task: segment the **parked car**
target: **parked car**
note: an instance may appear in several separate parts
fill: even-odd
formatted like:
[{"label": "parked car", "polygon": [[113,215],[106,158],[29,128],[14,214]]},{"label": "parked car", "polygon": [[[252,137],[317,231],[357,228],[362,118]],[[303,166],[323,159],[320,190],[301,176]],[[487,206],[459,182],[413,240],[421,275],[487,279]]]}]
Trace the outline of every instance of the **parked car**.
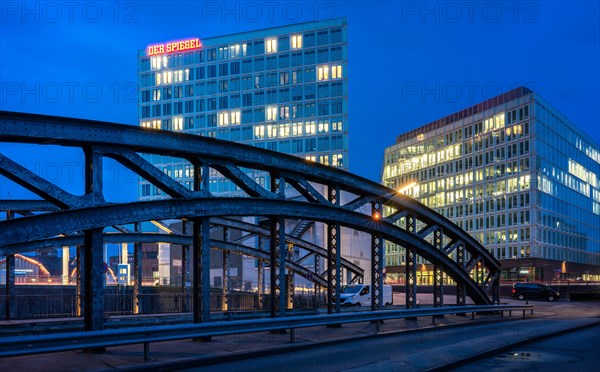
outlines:
[{"label": "parked car", "polygon": [[549,301],[553,301],[558,300],[560,296],[559,292],[546,285],[537,283],[514,283],[512,291],[512,297],[520,300],[529,299],[545,299]]}]

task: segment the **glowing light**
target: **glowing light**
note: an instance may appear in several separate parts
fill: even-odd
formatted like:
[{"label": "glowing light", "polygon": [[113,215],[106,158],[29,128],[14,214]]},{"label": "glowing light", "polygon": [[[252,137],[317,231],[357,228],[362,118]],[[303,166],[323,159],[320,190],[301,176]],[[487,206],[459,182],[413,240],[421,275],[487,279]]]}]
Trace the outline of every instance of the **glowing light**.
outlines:
[{"label": "glowing light", "polygon": [[404,193],[410,189],[417,185],[417,182],[411,182],[401,187],[396,191],[399,193]]},{"label": "glowing light", "polygon": [[381,216],[379,212],[375,211],[373,214],[373,219],[376,221],[380,220]]},{"label": "glowing light", "polygon": [[189,51],[190,50],[200,49],[203,46],[198,38],[197,38],[183,40],[170,42],[161,44],[151,45],[147,47],[147,55],[150,56],[169,53]]}]

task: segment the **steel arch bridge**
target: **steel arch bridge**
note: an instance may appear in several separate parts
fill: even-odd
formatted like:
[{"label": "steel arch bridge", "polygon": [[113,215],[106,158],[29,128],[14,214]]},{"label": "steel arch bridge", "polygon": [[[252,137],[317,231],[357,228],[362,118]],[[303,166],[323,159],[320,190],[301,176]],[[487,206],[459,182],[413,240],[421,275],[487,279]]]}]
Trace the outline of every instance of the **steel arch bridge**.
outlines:
[{"label": "steel arch bridge", "polygon": [[[382,309],[380,295],[383,286],[384,240],[403,246],[406,253],[406,307],[416,306],[417,255],[434,265],[434,306],[443,306],[444,274],[456,283],[457,305],[464,305],[467,296],[476,304],[498,303],[500,264],[479,242],[447,219],[422,204],[391,189],[348,172],[288,155],[236,143],[192,135],[97,121],[0,111],[0,142],[63,146],[83,149],[84,158],[84,195],[74,195],[32,172],[0,152],[0,174],[38,195],[40,200],[0,200],[0,208],[8,217],[0,223],[0,256],[7,256],[7,295],[10,295],[10,265],[14,265],[14,254],[52,247],[81,245],[82,259],[81,279],[83,295],[83,312],[86,330],[103,329],[102,270],[102,247],[105,242],[135,242],[134,261],[141,253],[141,243],[158,241],[191,247],[194,322],[209,321],[210,247],[259,258],[259,262],[270,261],[270,310],[273,317],[285,314],[294,280],[284,280],[285,270],[308,278],[316,284],[327,288],[328,312],[339,311],[339,298],[342,268],[352,273],[356,280],[363,275],[363,269],[341,257],[341,226],[371,234],[371,282],[373,286],[372,309]],[[104,158],[114,159],[162,191],[169,198],[121,203],[107,202],[104,197],[102,179]],[[193,187],[188,188],[156,167],[140,154],[158,154],[183,159],[193,167]],[[301,224],[307,221],[325,223],[326,243],[321,247],[285,232],[286,221]],[[265,250],[226,238],[221,241],[211,239],[210,228],[215,225],[242,232],[248,237],[267,238],[269,248]],[[182,231],[169,234],[144,233],[139,230],[139,223],[152,220],[174,220],[184,220]],[[213,195],[210,191],[211,169],[232,182],[241,190],[234,196]],[[296,245],[309,253],[296,261],[288,257],[288,244]],[[307,268],[302,262],[311,257],[323,257],[326,266],[321,270],[316,259],[314,269]],[[267,186],[262,185],[249,175],[249,170],[268,174]],[[268,222],[268,228],[239,217],[249,217]],[[139,292],[141,276],[134,275],[134,295]],[[114,227],[114,234],[103,230],[108,226]]]}]

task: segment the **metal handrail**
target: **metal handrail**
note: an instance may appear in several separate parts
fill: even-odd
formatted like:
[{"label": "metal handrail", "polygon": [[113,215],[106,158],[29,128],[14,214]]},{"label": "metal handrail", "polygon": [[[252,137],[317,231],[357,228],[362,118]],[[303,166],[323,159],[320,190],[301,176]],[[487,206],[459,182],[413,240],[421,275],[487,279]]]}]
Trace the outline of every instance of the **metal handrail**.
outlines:
[{"label": "metal handrail", "polygon": [[90,349],[135,344],[147,344],[154,342],[193,338],[200,338],[266,331],[272,331],[350,323],[365,322],[374,322],[391,319],[413,318],[454,314],[478,313],[487,312],[498,312],[502,313],[523,310],[523,317],[528,309],[533,314],[534,305],[474,305],[470,306],[427,308],[355,312],[310,316],[297,316],[274,318],[173,325],[123,328],[97,331],[61,333],[30,336],[19,336],[0,338],[0,357],[4,357],[85,349]]}]

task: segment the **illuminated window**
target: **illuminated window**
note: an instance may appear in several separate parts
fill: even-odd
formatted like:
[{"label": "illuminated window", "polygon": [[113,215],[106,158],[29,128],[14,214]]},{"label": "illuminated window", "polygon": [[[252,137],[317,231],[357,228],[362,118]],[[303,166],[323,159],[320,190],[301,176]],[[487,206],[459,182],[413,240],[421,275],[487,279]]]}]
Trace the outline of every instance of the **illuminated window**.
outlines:
[{"label": "illuminated window", "polygon": [[305,125],[305,134],[309,135],[310,134],[315,134],[316,132],[316,125],[315,121],[307,121]]},{"label": "illuminated window", "polygon": [[264,138],[265,136],[265,127],[264,125],[254,126],[254,137],[258,139]]},{"label": "illuminated window", "polygon": [[266,40],[265,38],[265,43],[266,53],[273,53],[277,52],[277,38],[267,38]]},{"label": "illuminated window", "polygon": [[303,131],[303,123],[301,122],[297,122],[292,124],[292,135],[294,136],[298,136],[302,135]]},{"label": "illuminated window", "polygon": [[175,131],[179,131],[183,130],[183,117],[179,116],[175,116],[177,117],[173,117],[173,130]]},{"label": "illuminated window", "polygon": [[161,99],[161,89],[153,89],[152,92],[153,96],[152,99],[153,101],[157,101]]},{"label": "illuminated window", "polygon": [[294,49],[298,49],[302,48],[302,35],[300,34],[296,34],[298,35],[292,35],[291,38],[291,48]]},{"label": "illuminated window", "polygon": [[318,81],[328,80],[329,78],[329,66],[319,66],[317,70],[317,77]]},{"label": "illuminated window", "polygon": [[290,135],[290,124],[288,123],[286,124],[280,124],[279,127],[279,137],[289,137]]},{"label": "illuminated window", "polygon": [[266,130],[267,128],[266,134],[267,138],[273,138],[277,137],[277,132],[278,126],[276,125],[267,125]]},{"label": "illuminated window", "polygon": [[290,113],[289,106],[281,106],[279,109],[279,119],[289,119],[290,115]]},{"label": "illuminated window", "polygon": [[326,121],[322,121],[321,119],[318,123],[318,133],[327,133],[329,130],[329,123]]},{"label": "illuminated window", "polygon": [[342,78],[342,67],[341,65],[331,66],[331,78],[333,79]]},{"label": "illuminated window", "polygon": [[305,160],[311,161],[312,162],[316,162],[316,156],[312,155],[307,155],[309,156],[305,156]]},{"label": "illuminated window", "polygon": [[275,106],[269,106],[266,108],[267,116],[267,121],[273,121],[277,120],[277,107]]},{"label": "illuminated window", "polygon": [[242,113],[238,110],[235,111],[224,111],[219,113],[218,121],[218,125],[220,126],[235,125],[239,125],[241,121],[240,118]]},{"label": "illuminated window", "polygon": [[342,121],[333,121],[331,124],[332,133],[333,132],[339,132],[343,130]]},{"label": "illuminated window", "polygon": [[341,154],[333,154],[332,159],[332,166],[337,167],[342,167],[343,165],[343,155]]},{"label": "illuminated window", "polygon": [[326,165],[329,165],[329,156],[327,155],[320,155],[319,158],[319,163]]}]

